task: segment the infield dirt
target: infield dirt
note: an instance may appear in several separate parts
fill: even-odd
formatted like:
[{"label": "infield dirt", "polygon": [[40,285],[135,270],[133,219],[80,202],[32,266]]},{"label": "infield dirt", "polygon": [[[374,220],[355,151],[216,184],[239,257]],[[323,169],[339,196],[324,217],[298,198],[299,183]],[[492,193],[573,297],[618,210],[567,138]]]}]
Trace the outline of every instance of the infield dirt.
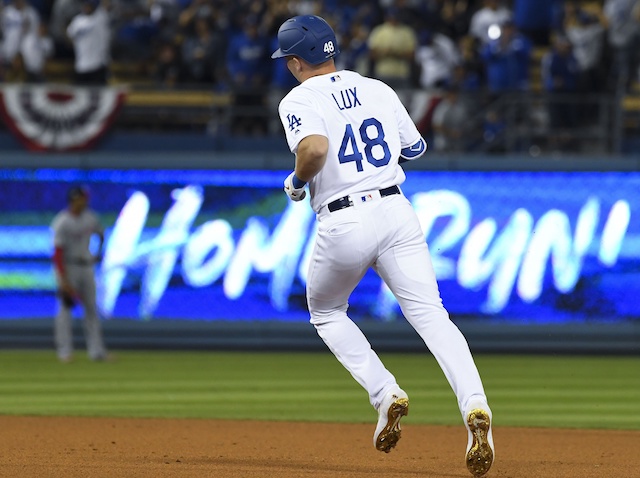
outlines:
[{"label": "infield dirt", "polygon": [[[448,427],[404,424],[402,440],[389,455],[376,451],[371,443],[374,424],[344,424],[203,420],[30,417],[0,416],[0,476],[13,478],[192,477],[204,478],[273,477],[355,478],[470,477],[462,460],[467,439],[464,427]],[[496,460],[487,477],[614,478],[640,478],[638,459],[639,431],[575,430],[535,428],[495,428]]]}]

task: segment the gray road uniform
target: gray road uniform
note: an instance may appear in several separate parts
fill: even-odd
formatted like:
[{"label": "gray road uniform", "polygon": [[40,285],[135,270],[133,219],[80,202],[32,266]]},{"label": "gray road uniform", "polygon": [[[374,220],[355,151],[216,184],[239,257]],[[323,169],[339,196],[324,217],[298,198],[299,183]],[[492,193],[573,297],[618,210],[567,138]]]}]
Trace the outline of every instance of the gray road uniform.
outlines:
[{"label": "gray road uniform", "polygon": [[[107,355],[102,335],[102,331],[96,304],[95,259],[89,248],[91,237],[95,234],[103,234],[104,230],[96,214],[92,210],[86,209],[76,216],[66,209],[57,214],[53,220],[51,225],[53,236],[54,247],[62,249],[63,265],[68,281],[75,291],[77,295],[76,299],[82,307],[84,312],[84,329],[89,358],[93,360],[101,360]],[[72,320],[72,308],[65,304],[60,296],[58,299],[58,310],[54,324],[54,332],[55,344],[58,357],[63,360],[70,357],[73,353]]]}]

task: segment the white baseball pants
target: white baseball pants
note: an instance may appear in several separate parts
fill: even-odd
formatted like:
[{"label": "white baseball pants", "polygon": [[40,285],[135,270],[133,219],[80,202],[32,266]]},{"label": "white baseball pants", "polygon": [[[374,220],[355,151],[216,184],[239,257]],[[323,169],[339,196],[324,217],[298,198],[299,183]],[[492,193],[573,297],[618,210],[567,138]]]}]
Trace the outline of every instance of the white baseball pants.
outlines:
[{"label": "white baseball pants", "polygon": [[[442,303],[429,251],[417,217],[410,202],[402,195],[393,195],[381,198],[377,190],[357,194],[353,206],[330,213],[325,206],[318,214],[318,231],[307,280],[307,299],[312,323],[320,336],[337,358],[368,393],[372,404],[376,409],[387,393],[397,388],[396,379],[385,367],[358,326],[347,316],[348,300],[352,292],[369,268],[373,267],[394,294],[406,318],[423,340],[440,365],[456,396],[461,413],[465,415],[467,404],[472,400],[486,400],[482,382],[465,338],[450,318]],[[374,199],[361,202],[361,197],[371,193]]]},{"label": "white baseball pants", "polygon": [[[106,355],[106,350],[103,340],[101,324],[97,311],[96,300],[96,286],[93,266],[74,264],[66,264],[68,280],[78,294],[84,314],[83,324],[88,356],[93,360],[100,359]],[[54,321],[54,337],[57,355],[61,360],[70,357],[73,352],[72,311],[63,305],[61,299],[58,297],[58,312]]]}]

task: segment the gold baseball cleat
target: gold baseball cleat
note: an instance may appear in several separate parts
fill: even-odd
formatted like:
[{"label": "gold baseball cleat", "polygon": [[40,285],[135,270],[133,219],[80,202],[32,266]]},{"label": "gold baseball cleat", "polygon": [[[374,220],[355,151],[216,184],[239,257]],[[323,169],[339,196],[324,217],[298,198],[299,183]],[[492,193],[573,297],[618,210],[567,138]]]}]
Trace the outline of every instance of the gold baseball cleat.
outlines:
[{"label": "gold baseball cleat", "polygon": [[481,408],[474,408],[468,413],[466,424],[469,434],[469,439],[466,456],[466,465],[471,474],[477,477],[481,477],[487,473],[492,465],[494,459],[493,442],[491,427],[491,417],[489,412]]},{"label": "gold baseball cleat", "polygon": [[400,419],[408,414],[409,401],[404,391],[390,396],[380,405],[378,423],[374,437],[374,444],[377,450],[388,453],[394,448],[401,437]]}]

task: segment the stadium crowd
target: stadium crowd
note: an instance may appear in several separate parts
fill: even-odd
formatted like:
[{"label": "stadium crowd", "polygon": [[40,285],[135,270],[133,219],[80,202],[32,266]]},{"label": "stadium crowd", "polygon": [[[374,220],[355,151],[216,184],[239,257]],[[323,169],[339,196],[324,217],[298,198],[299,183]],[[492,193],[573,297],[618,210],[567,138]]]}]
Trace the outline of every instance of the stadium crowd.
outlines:
[{"label": "stadium crowd", "polygon": [[[469,105],[460,100],[472,92],[487,92],[489,97],[512,91],[528,91],[537,79],[543,90],[553,93],[576,93],[584,95],[630,87],[637,78],[640,47],[640,0],[268,0],[4,0],[1,13],[0,81],[47,82],[45,65],[48,59],[73,60],[76,84],[108,84],[111,62],[134,62],[144,66],[148,82],[160,88],[204,87],[234,92],[238,108],[263,103],[265,90],[285,92],[295,84],[284,63],[270,60],[278,27],[288,17],[299,14],[318,14],[330,21],[338,36],[341,51],[336,66],[384,80],[397,89],[437,90],[443,92],[424,119],[438,128],[439,149],[448,149],[464,131],[453,126],[468,114]],[[564,124],[576,124],[580,115],[576,108],[559,105],[551,116]],[[487,134],[497,134],[502,121],[491,110],[485,117]],[[239,127],[249,130],[264,127],[249,117]],[[531,73],[532,60],[540,61],[537,78]],[[533,53],[543,51],[539,60]]]}]

